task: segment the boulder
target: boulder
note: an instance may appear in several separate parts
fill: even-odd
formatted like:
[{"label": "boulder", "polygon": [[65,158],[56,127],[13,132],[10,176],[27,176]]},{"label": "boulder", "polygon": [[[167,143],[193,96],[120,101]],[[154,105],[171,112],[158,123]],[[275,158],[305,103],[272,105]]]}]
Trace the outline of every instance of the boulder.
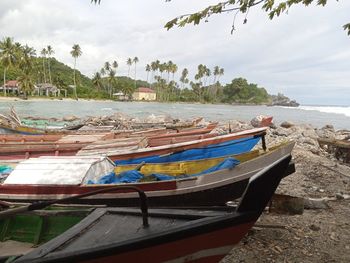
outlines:
[{"label": "boulder", "polygon": [[73,115],[68,115],[64,117],[63,116],[63,121],[66,121],[71,122],[79,119],[79,118]]},{"label": "boulder", "polygon": [[285,121],[281,123],[280,126],[284,128],[290,128],[294,126],[295,126],[294,123],[287,121]]}]

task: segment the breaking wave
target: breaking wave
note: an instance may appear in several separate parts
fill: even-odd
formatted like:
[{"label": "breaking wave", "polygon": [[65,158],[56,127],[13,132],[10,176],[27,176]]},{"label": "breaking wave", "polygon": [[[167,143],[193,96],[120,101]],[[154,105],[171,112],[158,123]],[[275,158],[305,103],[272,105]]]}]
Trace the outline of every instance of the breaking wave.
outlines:
[{"label": "breaking wave", "polygon": [[300,106],[297,108],[304,110],[317,111],[327,113],[332,113],[346,115],[344,116],[350,117],[350,106]]}]

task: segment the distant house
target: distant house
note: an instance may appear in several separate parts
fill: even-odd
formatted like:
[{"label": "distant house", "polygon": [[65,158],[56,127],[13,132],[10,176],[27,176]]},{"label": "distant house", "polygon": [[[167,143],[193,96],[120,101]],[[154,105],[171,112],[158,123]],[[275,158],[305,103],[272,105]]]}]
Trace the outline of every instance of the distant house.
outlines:
[{"label": "distant house", "polygon": [[35,93],[37,93],[39,95],[43,95],[50,96],[50,94],[54,96],[60,95],[60,91],[55,85],[48,83],[40,83],[35,86]]},{"label": "distant house", "polygon": [[141,87],[137,89],[132,95],[133,100],[139,100],[137,101],[144,100],[151,101],[156,100],[156,92],[152,89],[145,87]]},{"label": "distant house", "polygon": [[129,97],[129,95],[125,94],[122,92],[119,92],[111,94],[119,100],[127,100],[131,99]]},{"label": "distant house", "polygon": [[[7,93],[18,94],[19,94],[20,90],[20,87],[18,81],[14,80],[10,80],[6,82],[5,87]],[[0,90],[3,91],[4,89],[3,85],[1,88],[0,86]]]}]

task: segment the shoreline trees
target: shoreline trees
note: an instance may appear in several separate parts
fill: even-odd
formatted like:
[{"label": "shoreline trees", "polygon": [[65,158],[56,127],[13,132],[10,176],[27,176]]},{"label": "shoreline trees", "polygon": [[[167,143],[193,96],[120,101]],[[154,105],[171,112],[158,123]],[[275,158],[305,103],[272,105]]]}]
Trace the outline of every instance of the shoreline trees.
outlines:
[{"label": "shoreline trees", "polygon": [[81,56],[82,54],[81,48],[80,48],[79,44],[74,44],[70,53],[74,59],[74,69],[73,73],[74,87],[74,91],[75,99],[78,100],[77,92],[76,75],[75,73],[76,69],[76,62],[77,58]]}]

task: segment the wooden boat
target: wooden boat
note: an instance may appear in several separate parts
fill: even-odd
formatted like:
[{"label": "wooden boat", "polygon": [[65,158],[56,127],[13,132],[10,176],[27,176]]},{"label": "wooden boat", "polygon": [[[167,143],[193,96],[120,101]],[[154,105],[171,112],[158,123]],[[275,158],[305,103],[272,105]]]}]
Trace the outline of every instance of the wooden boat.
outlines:
[{"label": "wooden boat", "polygon": [[[233,158],[237,160],[242,163],[253,159],[266,154],[266,150],[259,149],[240,154],[232,155],[228,155],[216,158],[211,158],[188,161],[169,162],[163,163],[145,163],[141,165],[139,164],[118,164],[114,169],[115,174],[119,174],[126,171],[134,170],[138,170],[146,176],[148,176],[155,173],[160,174],[164,174],[174,176],[180,176],[187,175],[187,176],[200,173],[212,167],[217,165],[222,162],[227,158]],[[281,147],[288,144],[288,141],[275,146],[269,147],[267,150],[272,151]]]},{"label": "wooden boat", "polygon": [[185,142],[202,138],[213,137],[218,134],[208,134],[216,125],[208,125],[208,127],[202,128],[194,128],[185,130],[184,132],[171,130],[149,130],[130,133],[129,132],[88,134],[54,135],[4,135],[0,136],[0,160],[17,160],[26,159],[30,157],[49,156],[69,156],[74,155],[83,148],[85,152],[98,151],[102,153],[116,149],[133,150],[154,145],[162,145],[180,142]]},{"label": "wooden boat", "polygon": [[[221,211],[216,211],[209,208],[195,210],[183,209],[147,209],[145,198],[141,198],[141,213],[138,209],[116,208],[96,208],[78,223],[71,227],[74,223],[71,219],[63,218],[59,215],[68,211],[54,212],[52,216],[48,217],[50,211],[40,210],[29,215],[36,215],[40,218],[28,225],[27,215],[16,216],[2,222],[2,239],[14,237],[14,233],[29,233],[28,228],[36,230],[31,235],[27,236],[25,241],[31,240],[31,243],[44,244],[23,255],[21,250],[15,249],[17,255],[3,256],[2,261],[9,259],[13,262],[150,262],[218,262],[243,238],[259,217],[270,200],[285,172],[292,157],[287,155],[268,166],[251,178],[242,199],[236,209]],[[0,212],[0,217],[5,218],[9,215],[14,215],[15,211],[29,211],[42,208],[51,203],[39,203],[15,210]],[[71,216],[77,215],[74,221],[80,221],[82,211],[70,211]],[[23,241],[24,237],[22,234],[19,241]],[[10,222],[17,222],[16,226]],[[142,192],[138,193],[143,197]]]},{"label": "wooden boat", "polygon": [[[204,158],[217,157],[232,154],[236,154],[249,151],[253,148],[260,138],[264,136],[267,128],[255,128],[225,135],[218,136],[211,138],[167,145],[143,148],[130,151],[118,150],[107,151],[103,150],[100,151],[85,149],[80,150],[76,155],[92,155],[105,154],[112,160],[119,164],[149,162],[152,161],[146,158],[151,158],[153,162],[171,162],[179,158],[182,160],[183,155],[189,154],[187,150],[196,149],[195,153],[189,153],[192,155],[198,155],[198,158]],[[205,156],[210,154],[214,151],[219,151],[228,146],[231,152],[220,152],[218,156]],[[166,154],[168,157],[164,158]]]},{"label": "wooden boat", "polygon": [[[228,201],[232,200],[241,196],[250,178],[257,172],[282,157],[290,154],[295,143],[286,143],[275,149],[250,160],[243,162],[232,169],[224,169],[219,171],[198,176],[164,181],[157,181],[122,184],[123,185],[135,186],[146,192],[148,197],[149,206],[184,206],[223,205]],[[76,168],[73,172],[69,166],[61,165],[60,168],[63,172],[59,173],[57,166],[52,169],[56,172],[50,172],[44,173],[43,168],[48,169],[48,161],[43,162],[44,168],[37,167],[36,172],[30,165],[28,169],[21,169],[18,174],[16,170],[10,174],[3,184],[0,185],[0,200],[22,202],[46,200],[52,200],[63,197],[69,197],[78,194],[87,193],[93,190],[106,189],[113,188],[116,184],[105,185],[95,184],[87,184],[90,180],[97,181],[98,177],[96,173],[92,176],[77,172],[83,170]],[[93,197],[75,200],[77,202],[88,204],[108,204],[114,206],[128,206],[137,204],[138,200],[137,195],[129,191],[125,190],[124,192],[111,192],[103,194],[94,195]],[[294,165],[291,164],[288,174],[294,172]],[[68,157],[66,163],[73,162],[74,158]],[[100,177],[107,173],[99,173]],[[88,159],[90,157],[80,157]],[[48,156],[46,160],[50,160]]]},{"label": "wooden boat", "polygon": [[100,140],[92,135],[88,135],[85,139],[79,136],[80,140],[72,141],[73,140],[64,139],[54,142],[37,142],[15,143],[8,143],[1,145],[0,152],[0,160],[16,160],[27,159],[31,157],[50,156],[73,156],[84,147],[88,149],[105,151],[110,148],[125,149],[131,150],[146,147],[148,142],[143,137],[123,138],[111,140]]}]

